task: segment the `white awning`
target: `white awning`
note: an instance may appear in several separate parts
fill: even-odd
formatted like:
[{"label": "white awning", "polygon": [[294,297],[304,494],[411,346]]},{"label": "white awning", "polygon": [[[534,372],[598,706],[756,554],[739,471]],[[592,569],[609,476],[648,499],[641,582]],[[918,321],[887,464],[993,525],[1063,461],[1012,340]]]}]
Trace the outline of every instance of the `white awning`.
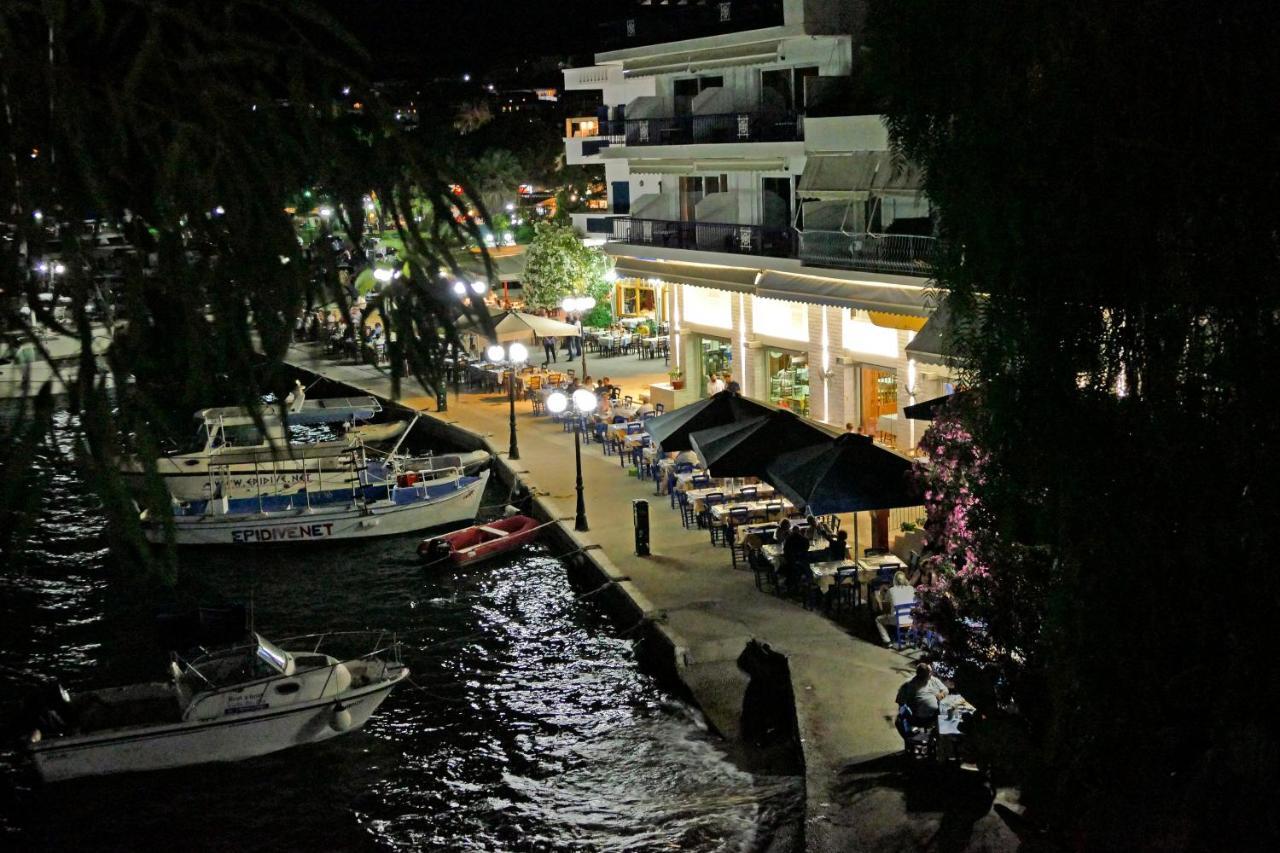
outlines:
[{"label": "white awning", "polygon": [[956,359],[947,339],[951,320],[950,314],[945,307],[939,307],[905,348],[906,354],[917,361],[934,365],[945,366]]},{"label": "white awning", "polygon": [[765,270],[759,280],[754,292],[760,297],[913,316],[928,317],[933,309],[926,306],[927,287],[835,279]]},{"label": "white awning", "polygon": [[771,63],[779,61],[779,47],[783,40],[777,36],[756,41],[724,47],[703,46],[668,52],[660,52],[657,47],[650,48],[646,57],[623,60],[624,76],[628,78],[678,72],[695,72],[709,69]]},{"label": "white awning", "polygon": [[663,281],[736,292],[753,292],[756,279],[760,272],[757,268],[736,268],[645,260],[623,257],[618,257],[615,268],[619,276],[646,279],[656,278]]},{"label": "white awning", "polygon": [[629,162],[630,173],[683,175],[701,172],[708,173],[717,173],[741,171],[783,171],[787,165],[784,158],[737,159],[733,158],[703,159],[674,159],[668,158],[640,159],[643,155],[637,152]]},{"label": "white awning", "polygon": [[903,193],[915,194],[921,191],[923,186],[922,174],[917,166],[905,161],[894,162],[893,153],[886,151],[865,151],[846,154],[816,154],[808,156],[797,190],[797,197],[822,200],[850,199],[865,200],[872,193],[879,195]]}]

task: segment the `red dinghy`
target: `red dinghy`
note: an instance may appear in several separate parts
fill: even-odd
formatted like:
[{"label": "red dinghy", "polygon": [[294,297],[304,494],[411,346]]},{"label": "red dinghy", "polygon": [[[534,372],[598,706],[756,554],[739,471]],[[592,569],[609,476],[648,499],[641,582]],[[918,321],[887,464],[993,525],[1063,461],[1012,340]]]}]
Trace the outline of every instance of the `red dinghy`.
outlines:
[{"label": "red dinghy", "polygon": [[540,526],[536,519],[523,515],[515,515],[481,525],[477,525],[421,541],[418,550],[419,557],[430,563],[448,562],[456,566],[461,567],[508,552],[523,546],[532,540]]}]

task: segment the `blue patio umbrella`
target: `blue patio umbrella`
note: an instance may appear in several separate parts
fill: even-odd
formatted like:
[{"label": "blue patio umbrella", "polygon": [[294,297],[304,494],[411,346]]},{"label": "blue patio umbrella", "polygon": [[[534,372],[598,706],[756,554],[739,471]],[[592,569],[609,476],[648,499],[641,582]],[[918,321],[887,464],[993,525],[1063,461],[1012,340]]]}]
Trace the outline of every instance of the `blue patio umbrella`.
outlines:
[{"label": "blue patio umbrella", "polygon": [[850,512],[855,514],[854,533],[854,557],[858,552],[856,513],[865,510],[876,510],[919,505],[923,502],[921,491],[910,476],[912,464],[907,458],[875,444],[869,436],[847,433],[839,436],[829,443],[815,445],[779,455],[767,466],[765,479],[796,505],[816,515]]},{"label": "blue patio umbrella", "polygon": [[766,414],[695,432],[690,434],[691,446],[713,477],[740,477],[763,476],[769,462],[782,453],[832,441],[833,434],[787,410],[780,409]]},{"label": "blue patio umbrella", "polygon": [[708,398],[673,410],[649,420],[647,429],[654,443],[667,452],[693,449],[690,437],[693,432],[739,423],[774,412],[776,408],[744,397],[731,391],[722,391]]}]

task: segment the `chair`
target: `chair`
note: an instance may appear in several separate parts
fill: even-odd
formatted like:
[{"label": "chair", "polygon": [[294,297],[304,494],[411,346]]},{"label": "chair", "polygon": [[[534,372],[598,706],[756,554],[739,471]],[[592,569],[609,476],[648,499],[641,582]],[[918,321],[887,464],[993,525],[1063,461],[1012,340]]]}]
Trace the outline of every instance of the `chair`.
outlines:
[{"label": "chair", "polygon": [[717,537],[723,544],[735,550],[733,561],[736,568],[736,550],[734,544],[734,529],[736,525],[749,523],[749,508],[745,506],[733,506],[728,509],[727,514],[720,525],[712,525],[710,529],[711,541],[713,546],[717,544]]},{"label": "chair", "polygon": [[677,490],[675,493],[678,506],[681,512],[681,517],[682,525],[687,529],[696,522],[692,504],[689,501],[687,492]]},{"label": "chair", "polygon": [[678,474],[692,473],[694,469],[693,463],[687,462],[680,462],[675,465],[674,472]]},{"label": "chair", "polygon": [[937,741],[936,732],[936,720],[932,726],[916,719],[909,706],[904,705],[900,707],[894,724],[904,743],[904,750],[909,758],[914,760],[931,761],[935,758]]},{"label": "chair", "polygon": [[709,476],[710,475],[700,474],[694,476],[691,480],[691,488],[696,489],[711,488],[711,480]]},{"label": "chair", "polygon": [[747,501],[753,501],[757,499],[758,495],[758,487],[754,486],[745,486],[740,489],[739,493],[742,500]]},{"label": "chair", "polygon": [[832,588],[832,601],[834,608],[837,612],[846,608],[852,613],[861,603],[861,589],[856,572],[838,572]]},{"label": "chair", "polygon": [[894,575],[898,569],[897,565],[877,568],[876,576],[868,582],[867,586],[868,604],[872,602],[878,589],[892,584]]},{"label": "chair", "polygon": [[632,395],[627,395],[623,397],[623,402],[625,407],[630,407],[634,405],[634,401]]},{"label": "chair", "polygon": [[781,501],[768,501],[765,506],[765,515],[767,519],[773,519],[777,515],[781,515],[783,512],[783,505]]},{"label": "chair", "polygon": [[[703,498],[704,509],[698,520],[699,526],[711,528],[711,507],[727,502],[723,492],[711,492]],[[712,544],[715,544],[715,533],[712,529]]]},{"label": "chair", "polygon": [[912,602],[893,606],[893,611],[895,638],[895,643],[899,649],[903,646],[904,630],[907,637],[918,636],[913,621],[913,614],[916,604]]},{"label": "chair", "polygon": [[673,472],[668,474],[667,479],[667,486],[669,498],[669,503],[671,508],[676,508],[677,482],[676,474]]},{"label": "chair", "polygon": [[624,416],[620,415],[614,415],[612,418],[611,423],[616,424],[624,424],[628,421]]},{"label": "chair", "polygon": [[626,425],[626,433],[629,435],[634,435],[644,433],[644,426],[642,422],[628,422]]},{"label": "chair", "polygon": [[661,403],[657,403],[654,407],[655,414],[658,415],[665,413],[665,404]]},{"label": "chair", "polygon": [[753,572],[757,589],[764,592],[767,585],[770,592],[776,595],[780,592],[778,577],[774,568],[758,549],[748,548],[746,552],[747,562]]}]

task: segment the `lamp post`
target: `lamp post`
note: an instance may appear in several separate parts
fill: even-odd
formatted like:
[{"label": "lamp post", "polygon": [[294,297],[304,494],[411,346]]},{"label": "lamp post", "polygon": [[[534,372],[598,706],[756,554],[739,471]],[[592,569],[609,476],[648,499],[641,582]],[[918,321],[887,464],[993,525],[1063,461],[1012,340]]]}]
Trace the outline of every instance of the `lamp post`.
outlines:
[{"label": "lamp post", "polygon": [[516,460],[520,459],[517,441],[515,403],[515,372],[518,365],[525,362],[528,357],[527,347],[518,342],[513,342],[504,349],[501,345],[496,344],[488,348],[487,353],[490,360],[494,362],[506,361],[509,365],[508,374],[508,388],[510,408],[510,433],[509,460]]},{"label": "lamp post", "polygon": [[[554,414],[562,413],[572,404],[574,410],[579,416],[587,414],[594,410],[597,404],[596,394],[584,388],[579,388],[571,397],[559,391],[552,393],[547,400],[547,408]],[[575,527],[576,531],[584,532],[589,530],[586,516],[581,461],[580,434],[580,422],[574,428],[574,439],[576,474],[576,493],[577,497]]]},{"label": "lamp post", "polygon": [[561,305],[562,309],[568,312],[577,314],[578,318],[579,340],[578,346],[582,360],[582,377],[584,382],[587,376],[587,366],[584,343],[582,335],[583,328],[582,319],[582,313],[590,310],[595,306],[596,302],[592,296],[570,296],[563,299]]}]

